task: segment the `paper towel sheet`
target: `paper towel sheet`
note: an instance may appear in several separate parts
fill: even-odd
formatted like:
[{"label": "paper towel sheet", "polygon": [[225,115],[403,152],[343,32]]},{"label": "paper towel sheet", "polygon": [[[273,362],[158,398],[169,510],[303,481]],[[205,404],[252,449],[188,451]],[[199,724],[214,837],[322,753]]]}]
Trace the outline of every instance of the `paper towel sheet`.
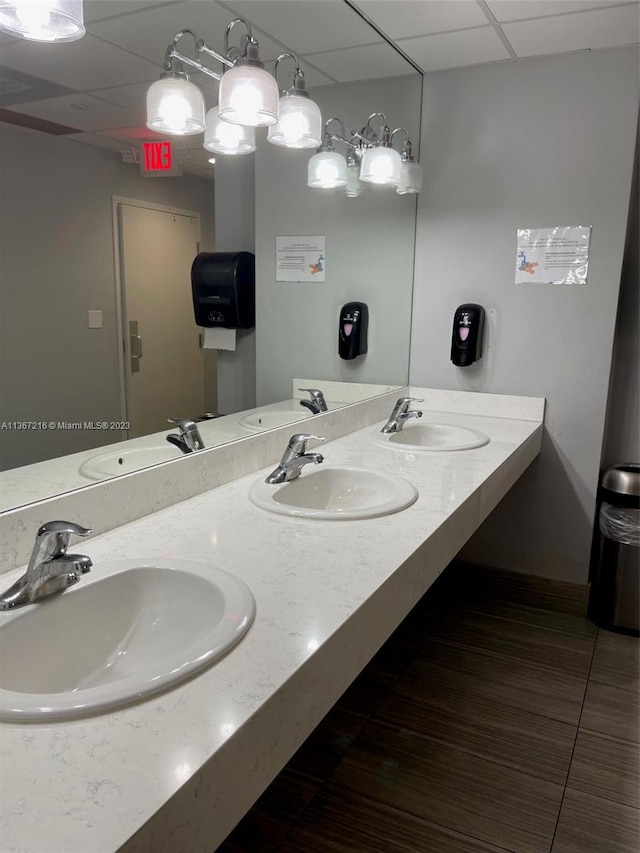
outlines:
[{"label": "paper towel sheet", "polygon": [[217,349],[235,351],[236,347],[236,330],[219,327],[204,328],[203,348],[210,349]]}]

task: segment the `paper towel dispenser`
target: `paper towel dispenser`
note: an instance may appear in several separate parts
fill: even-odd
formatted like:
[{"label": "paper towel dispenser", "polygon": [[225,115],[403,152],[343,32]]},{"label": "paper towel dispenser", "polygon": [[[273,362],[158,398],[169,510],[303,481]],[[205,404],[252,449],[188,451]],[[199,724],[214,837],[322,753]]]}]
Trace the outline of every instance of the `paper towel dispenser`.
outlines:
[{"label": "paper towel dispenser", "polygon": [[231,252],[199,253],[192,264],[191,274],[193,301],[196,325],[203,327],[220,327],[230,329],[248,329],[255,326],[255,257],[252,252]]}]

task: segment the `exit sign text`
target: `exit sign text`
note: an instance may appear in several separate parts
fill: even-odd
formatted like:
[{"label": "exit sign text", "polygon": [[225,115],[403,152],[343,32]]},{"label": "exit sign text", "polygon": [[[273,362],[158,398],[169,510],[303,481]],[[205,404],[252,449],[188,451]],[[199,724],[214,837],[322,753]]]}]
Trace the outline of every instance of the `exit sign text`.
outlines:
[{"label": "exit sign text", "polygon": [[162,141],[160,142],[147,142],[143,143],[144,170],[147,172],[168,172],[172,170],[173,162],[171,141]]}]

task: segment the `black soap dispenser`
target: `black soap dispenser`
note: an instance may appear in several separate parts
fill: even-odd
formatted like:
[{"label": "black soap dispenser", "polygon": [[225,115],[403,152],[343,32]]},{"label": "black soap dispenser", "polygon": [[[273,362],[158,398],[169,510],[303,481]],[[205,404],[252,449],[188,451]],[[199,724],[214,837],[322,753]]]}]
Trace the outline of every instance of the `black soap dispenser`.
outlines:
[{"label": "black soap dispenser", "polygon": [[472,303],[466,303],[457,308],[454,316],[451,349],[451,360],[457,367],[468,367],[481,358],[484,327],[485,323],[485,311],[482,306]]},{"label": "black soap dispenser", "polygon": [[340,312],[338,343],[339,355],[341,359],[350,360],[367,353],[368,306],[361,302],[349,302],[343,306]]}]

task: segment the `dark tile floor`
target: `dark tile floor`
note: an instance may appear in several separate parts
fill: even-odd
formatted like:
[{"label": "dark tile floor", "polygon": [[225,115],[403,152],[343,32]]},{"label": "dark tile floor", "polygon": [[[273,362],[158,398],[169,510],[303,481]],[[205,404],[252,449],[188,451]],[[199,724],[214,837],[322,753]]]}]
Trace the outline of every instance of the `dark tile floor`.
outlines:
[{"label": "dark tile floor", "polygon": [[219,849],[219,853],[514,853],[638,853],[640,845],[639,641],[634,638],[596,629],[584,616],[584,593],[574,586],[506,573],[452,566],[405,620]]}]

